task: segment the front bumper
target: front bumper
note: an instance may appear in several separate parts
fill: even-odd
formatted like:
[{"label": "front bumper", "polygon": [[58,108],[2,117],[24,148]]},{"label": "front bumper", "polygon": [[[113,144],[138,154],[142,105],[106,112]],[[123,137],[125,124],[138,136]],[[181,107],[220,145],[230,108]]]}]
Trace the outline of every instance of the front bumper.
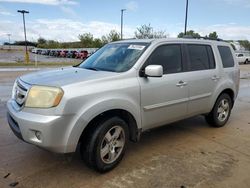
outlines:
[{"label": "front bumper", "polygon": [[7,116],[9,125],[12,130],[17,137],[29,143],[40,147],[53,152],[60,153],[66,153],[71,152],[66,148],[73,148],[70,146],[68,146],[68,128],[72,120],[73,116],[69,115],[65,116],[47,116],[38,114],[34,114],[22,111],[17,111],[13,106],[14,101],[10,99],[7,103],[7,110],[8,108]]}]

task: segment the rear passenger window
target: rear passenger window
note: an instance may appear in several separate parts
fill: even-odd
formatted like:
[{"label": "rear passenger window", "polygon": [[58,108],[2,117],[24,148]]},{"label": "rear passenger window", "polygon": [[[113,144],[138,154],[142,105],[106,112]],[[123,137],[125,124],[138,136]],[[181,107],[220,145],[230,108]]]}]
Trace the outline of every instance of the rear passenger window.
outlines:
[{"label": "rear passenger window", "polygon": [[213,52],[210,46],[206,45],[188,44],[190,45],[187,45],[189,59],[190,65],[190,70],[193,71],[204,70],[211,69],[215,68],[215,62]]},{"label": "rear passenger window", "polygon": [[158,47],[151,55],[144,66],[144,67],[148,65],[162,65],[164,74],[177,73],[182,71],[182,59],[181,46],[177,44],[175,45],[166,45]]},{"label": "rear passenger window", "polygon": [[234,61],[233,56],[229,47],[225,46],[218,46],[219,52],[222,60],[223,66],[224,68],[233,67],[234,65]]}]

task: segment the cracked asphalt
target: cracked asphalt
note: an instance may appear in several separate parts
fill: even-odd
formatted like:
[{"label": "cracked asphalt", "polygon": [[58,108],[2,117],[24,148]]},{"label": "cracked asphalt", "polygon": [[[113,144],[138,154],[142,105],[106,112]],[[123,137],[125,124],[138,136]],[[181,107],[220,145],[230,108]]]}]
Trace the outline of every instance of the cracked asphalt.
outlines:
[{"label": "cracked asphalt", "polygon": [[123,160],[117,168],[110,172],[105,174],[100,174],[86,167],[82,161],[78,152],[71,157],[51,153],[38,148],[37,147],[23,142],[16,138],[8,126],[6,119],[6,101],[10,96],[12,85],[16,77],[29,72],[25,70],[11,71],[0,71],[0,183],[0,187],[35,188],[52,188],[56,187],[65,188],[78,188],[83,187],[91,188],[95,187],[114,188],[118,188],[135,187],[133,188],[168,187],[187,188],[189,187],[248,188],[250,187],[250,65],[241,65],[241,78],[240,91],[229,121],[225,127],[221,128],[212,128],[207,125],[202,116],[199,116],[181,121],[159,128],[144,133],[139,143],[130,143],[125,156]]}]

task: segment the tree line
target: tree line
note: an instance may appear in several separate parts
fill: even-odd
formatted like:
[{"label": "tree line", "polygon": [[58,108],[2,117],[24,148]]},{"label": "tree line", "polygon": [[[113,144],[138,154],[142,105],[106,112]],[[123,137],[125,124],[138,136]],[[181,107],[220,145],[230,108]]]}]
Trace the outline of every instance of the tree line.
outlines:
[{"label": "tree line", "polygon": [[[41,37],[36,41],[38,42],[31,42],[27,41],[28,45],[34,46],[40,48],[95,48],[99,48],[106,44],[110,42],[117,41],[121,39],[120,33],[114,30],[111,30],[108,35],[103,35],[103,36],[99,38],[95,38],[92,33],[88,33],[80,34],[78,37],[79,41],[75,42],[60,42],[53,40],[47,40]],[[166,38],[170,36],[164,31],[162,30],[154,30],[154,28],[149,24],[144,24],[137,28],[135,32],[134,33],[134,37],[132,38],[141,39],[163,38]],[[239,44],[247,50],[250,50],[250,42],[247,40],[238,40]],[[187,30],[186,36],[190,37],[199,38],[201,37],[201,35],[193,30],[189,30],[188,32]],[[218,35],[216,31],[214,31],[203,37],[213,39],[218,39]],[[11,45],[25,45],[25,41],[16,41],[16,42]],[[186,35],[182,32],[180,33],[179,33],[177,37],[182,38]],[[236,49],[235,47],[231,42],[233,41],[227,41],[230,42],[233,48]],[[8,42],[3,44],[8,45]]]}]

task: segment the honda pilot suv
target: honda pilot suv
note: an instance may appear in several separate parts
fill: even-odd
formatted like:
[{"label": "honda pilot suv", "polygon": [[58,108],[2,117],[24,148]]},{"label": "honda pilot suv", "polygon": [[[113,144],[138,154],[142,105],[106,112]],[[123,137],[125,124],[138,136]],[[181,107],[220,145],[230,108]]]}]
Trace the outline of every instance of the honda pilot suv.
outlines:
[{"label": "honda pilot suv", "polygon": [[128,141],[138,141],[142,132],[154,128],[197,115],[203,115],[208,124],[214,127],[222,127],[227,123],[239,89],[239,70],[232,47],[227,42],[196,39],[151,39],[147,40],[128,40],[111,43],[104,46],[78,66],[55,69],[32,73],[19,77],[14,84],[12,97],[7,104],[8,111],[7,116],[10,127],[16,136],[24,141],[53,152],[62,153],[70,153],[75,152],[78,144],[84,160],[89,166],[100,172],[105,172],[114,168],[123,158]]}]

